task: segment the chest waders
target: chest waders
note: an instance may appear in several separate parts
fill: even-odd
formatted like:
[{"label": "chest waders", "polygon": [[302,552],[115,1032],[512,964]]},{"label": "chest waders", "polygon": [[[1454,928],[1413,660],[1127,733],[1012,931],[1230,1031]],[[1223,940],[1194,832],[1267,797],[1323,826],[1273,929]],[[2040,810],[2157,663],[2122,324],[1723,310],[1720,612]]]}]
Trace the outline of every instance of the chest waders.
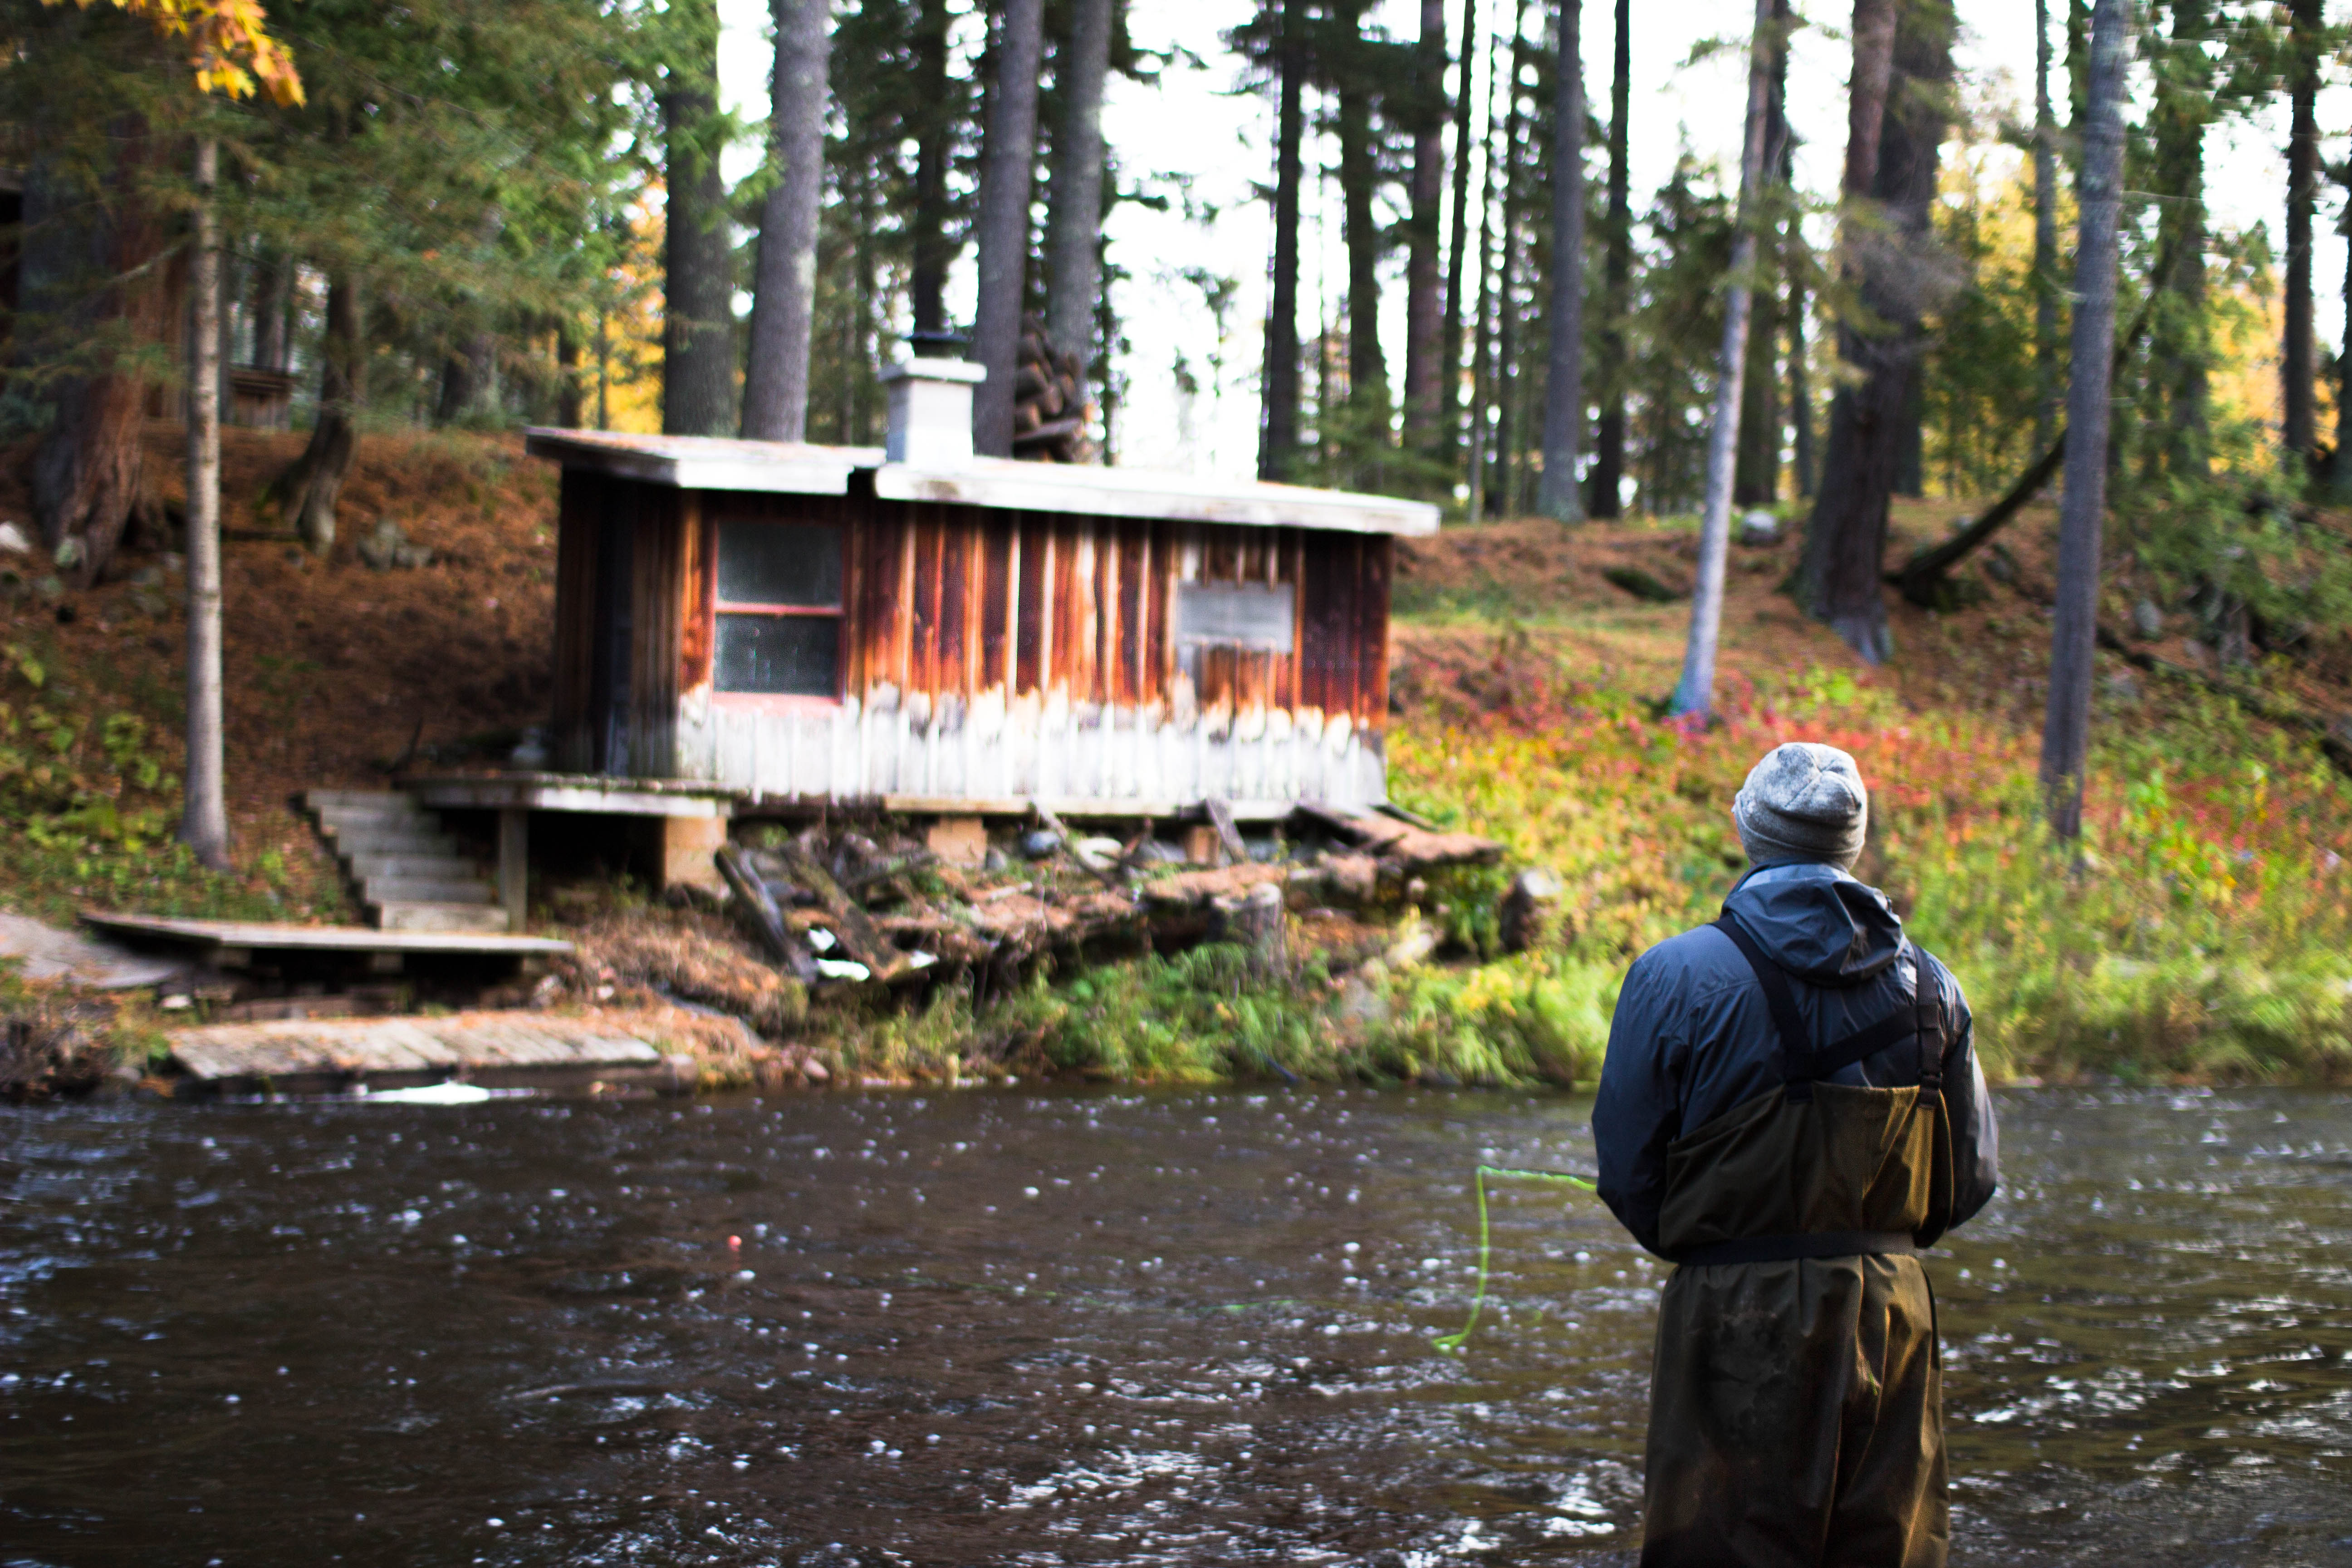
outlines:
[{"label": "chest waders", "polygon": [[[1661,1300],[1648,1443],[1643,1568],[1942,1568],[1948,1533],[1934,1303],[1916,1252],[1947,1229],[1951,1215],[1952,1144],[1941,1088],[1945,1041],[1938,989],[1927,958],[1913,945],[1913,994],[1889,1016],[1816,1050],[1797,1005],[1792,982],[1727,911],[1715,924],[1738,949],[1760,984],[1780,1044],[1780,1083],[1679,1137],[1669,1146],[1661,1247],[1677,1264]],[[1908,1041],[1917,1052],[1917,1085],[1877,1089],[1826,1081],[1832,1072]]]}]

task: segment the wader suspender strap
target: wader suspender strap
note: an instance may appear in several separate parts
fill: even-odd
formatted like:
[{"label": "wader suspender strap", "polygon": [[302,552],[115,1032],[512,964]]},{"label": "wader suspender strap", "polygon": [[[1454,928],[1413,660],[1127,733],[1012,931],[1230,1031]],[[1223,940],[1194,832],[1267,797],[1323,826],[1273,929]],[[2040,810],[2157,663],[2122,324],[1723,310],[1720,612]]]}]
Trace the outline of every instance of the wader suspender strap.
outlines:
[{"label": "wader suspender strap", "polygon": [[1812,1052],[1808,1033],[1784,972],[1766,957],[1737,921],[1727,911],[1714,923],[1734,942],[1754,973],[1764,992],[1769,1009],[1780,1040],[1780,1068],[1785,1098],[1796,1103],[1811,1100],[1813,1081],[1818,1075],[1811,1068]]},{"label": "wader suspender strap", "polygon": [[[1743,954],[1761,986],[1780,1042],[1784,1098],[1790,1102],[1810,1102],[1815,1080],[1915,1036],[1917,1041],[1922,1109],[1941,1099],[1942,1046],[1938,994],[1924,952],[1913,945],[1915,973],[1912,1005],[1816,1052],[1811,1047],[1785,971],[1769,960],[1727,910],[1714,922]],[[1691,1249],[1675,1259],[1678,1264],[1699,1267],[1867,1255],[1915,1255],[1918,1248],[1913,1236],[1906,1232],[1828,1232],[1743,1237]],[[1948,1193],[1932,1205],[1948,1213]],[[1941,1234],[1942,1225],[1930,1220],[1935,1233]]]}]

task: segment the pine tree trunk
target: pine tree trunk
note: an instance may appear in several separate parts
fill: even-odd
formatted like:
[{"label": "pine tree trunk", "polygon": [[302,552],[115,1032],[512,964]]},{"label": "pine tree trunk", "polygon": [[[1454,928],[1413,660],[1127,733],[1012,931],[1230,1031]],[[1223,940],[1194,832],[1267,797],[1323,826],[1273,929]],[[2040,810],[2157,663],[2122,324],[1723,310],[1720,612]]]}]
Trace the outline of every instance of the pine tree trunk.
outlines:
[{"label": "pine tree trunk", "polygon": [[1031,233],[1030,210],[1034,186],[1037,96],[1042,66],[1043,0],[1007,0],[996,56],[977,220],[979,284],[973,355],[988,376],[974,392],[974,447],[982,456],[1011,457],[1013,437],[1014,388]]},{"label": "pine tree trunk", "polygon": [[2315,443],[2315,354],[2313,316],[2312,228],[2319,162],[2315,104],[2324,25],[2322,0],[2292,0],[2288,70],[2291,109],[2285,237],[2285,288],[2283,356],[2283,445],[2297,464],[2310,460]]},{"label": "pine tree trunk", "polygon": [[1583,134],[1586,116],[1580,45],[1581,0],[1559,0],[1555,136],[1550,182],[1553,205],[1549,354],[1547,367],[1544,452],[1536,510],[1562,523],[1583,521],[1582,492],[1577,471],[1584,433],[1584,223]]},{"label": "pine tree trunk", "polygon": [[1601,336],[1601,405],[1591,476],[1590,514],[1612,520],[1621,515],[1625,447],[1628,363],[1625,319],[1629,308],[1632,258],[1629,174],[1630,61],[1630,0],[1616,0],[1608,182],[1608,232],[1605,267],[1606,312]]},{"label": "pine tree trunk", "polygon": [[[1869,330],[1852,321],[1839,324],[1838,347],[1851,376],[1833,396],[1821,486],[1809,523],[1801,595],[1810,613],[1825,621],[1868,662],[1882,663],[1889,652],[1880,568],[1890,502],[1898,480],[1912,388],[1918,361],[1920,304],[1912,285],[1908,249],[1926,237],[1941,128],[1934,93],[1908,90],[1913,81],[1931,88],[1948,75],[1950,13],[1942,6],[1903,7],[1904,27],[1896,27],[1893,0],[1857,4],[1843,198],[1849,211],[1840,237],[1843,266]],[[1905,90],[1896,108],[1888,108],[1898,55],[1904,57]]]},{"label": "pine tree trunk", "polygon": [[950,205],[947,182],[953,153],[954,125],[947,116],[950,17],[946,0],[920,0],[913,37],[912,104],[917,123],[917,164],[910,247],[909,290],[914,329],[919,333],[939,333],[947,330],[943,299],[947,275],[957,248],[948,237]]},{"label": "pine tree trunk", "polygon": [[[1113,0],[1075,0],[1066,52],[1057,58],[1057,85],[1064,114],[1055,142],[1047,244],[1050,266],[1046,325],[1057,348],[1077,353],[1083,365],[1092,363],[1097,309],[1099,301],[1105,155],[1102,112],[1113,22]],[[1076,400],[1083,406],[1090,395],[1082,384]]]},{"label": "pine tree trunk", "polygon": [[29,476],[34,519],[66,577],[79,586],[94,584],[110,565],[144,488],[142,430],[151,383],[120,360],[114,342],[143,345],[165,337],[163,299],[154,275],[163,239],[152,206],[139,189],[139,169],[150,154],[144,126],[128,117],[108,140],[115,164],[99,171],[97,188],[38,156],[26,184],[20,276],[24,313],[16,324],[15,351],[21,363],[74,366],[44,388],[54,404],[52,421],[35,449]]},{"label": "pine tree trunk", "polygon": [[2047,450],[2054,436],[2060,401],[2058,323],[2059,283],[2057,242],[2057,129],[2049,89],[2053,56],[2049,35],[2049,0],[2036,0],[2035,135],[2032,157],[2034,178],[2034,262],[2036,397],[2034,450]]},{"label": "pine tree trunk", "polygon": [[313,553],[324,556],[331,551],[338,529],[337,508],[341,489],[357,457],[355,416],[361,399],[364,369],[359,284],[353,276],[342,272],[331,277],[322,348],[319,414],[305,448],[271,486],[270,495]]},{"label": "pine tree trunk", "polygon": [[[1790,254],[1785,269],[1790,282],[1787,312],[1790,420],[1793,429],[1793,478],[1797,497],[1811,500],[1817,491],[1818,477],[1814,414],[1810,381],[1806,329],[1807,290],[1802,270],[1808,264],[1798,216],[1791,216],[1785,241]],[[1783,182],[1787,182],[1790,172],[1784,164]]]},{"label": "pine tree trunk", "polygon": [[1675,714],[1710,715],[1728,545],[1729,517],[1747,353],[1750,289],[1768,153],[1767,141],[1778,47],[1774,0],[1757,0],[1738,200],[1709,441],[1707,477],[1691,620],[1683,670],[1670,707]]},{"label": "pine tree trunk", "polygon": [[2040,774],[2053,831],[2063,840],[2080,837],[2095,660],[2110,405],[2106,377],[2098,373],[2110,363],[2115,328],[2126,68],[2131,52],[2129,0],[2098,0],[2093,22],[2090,92],[2078,194],[2080,215],[2072,340],[2065,481],[2062,504],[2051,665]]},{"label": "pine tree trunk", "polygon": [[1437,428],[1431,451],[1450,470],[1457,458],[1463,440],[1462,425],[1465,278],[1468,240],[1468,208],[1472,116],[1471,69],[1476,52],[1477,0],[1464,0],[1461,50],[1453,114],[1452,204],[1440,358],[1436,372]]},{"label": "pine tree trunk", "polygon": [[2149,455],[2175,476],[2200,478],[2209,473],[2207,433],[2210,343],[2206,310],[2204,138],[2212,104],[2210,63],[2202,47],[2210,26],[2206,0],[2173,0],[2169,37],[2159,61],[2154,114],[2156,181],[2168,198],[2158,206],[2158,254],[2173,257],[2169,275],[2152,281],[2170,297],[2167,308],[2154,313],[2149,359],[2167,404],[2160,439]]},{"label": "pine tree trunk", "polygon": [[[1778,499],[1782,423],[1780,415],[1778,363],[1780,338],[1778,279],[1780,247],[1760,247],[1750,296],[1750,319],[1732,497],[1734,506],[1771,506]],[[1767,233],[1776,231],[1781,201],[1783,153],[1789,137],[1785,110],[1789,19],[1786,0],[1775,7],[1773,26],[1773,75],[1766,121],[1765,169],[1769,177],[1759,195],[1759,220]]]},{"label": "pine tree trunk", "polygon": [[1297,321],[1299,262],[1301,150],[1304,127],[1303,93],[1308,63],[1307,0],[1281,0],[1272,276],[1262,378],[1263,408],[1257,472],[1262,479],[1281,480],[1289,478],[1297,443],[1301,366]]},{"label": "pine tree trunk", "polygon": [[762,202],[741,419],[742,436],[754,439],[797,442],[806,437],[820,216],[824,180],[824,128],[829,101],[830,11],[825,0],[772,0],[775,41],[772,74],[771,153],[779,173]]},{"label": "pine tree trunk", "polygon": [[250,304],[255,339],[251,363],[257,369],[282,373],[289,367],[289,336],[288,318],[292,294],[293,267],[290,258],[278,252],[264,252],[253,268]]},{"label": "pine tree trunk", "polygon": [[[1386,447],[1391,401],[1385,359],[1380,338],[1380,265],[1387,238],[1374,209],[1381,174],[1374,140],[1372,88],[1357,62],[1349,59],[1339,74],[1337,131],[1344,241],[1348,264],[1347,300],[1348,401],[1354,439],[1366,445],[1367,466],[1349,479],[1351,484],[1372,489],[1381,482],[1377,451]],[[1338,14],[1352,30],[1360,23],[1351,5]]]},{"label": "pine tree trunk", "polygon": [[561,428],[581,428],[585,416],[585,391],[583,381],[583,340],[578,323],[567,319],[559,321],[557,334],[556,423]]},{"label": "pine tree trunk", "polygon": [[1429,450],[1440,415],[1441,302],[1439,289],[1440,217],[1445,171],[1444,79],[1445,49],[1444,0],[1422,0],[1420,41],[1416,65],[1419,122],[1415,130],[1407,227],[1407,284],[1403,445],[1415,454]]},{"label": "pine tree trunk", "polygon": [[724,180],[709,129],[715,114],[718,36],[716,0],[674,0],[668,13],[678,34],[667,84],[660,95],[667,180],[664,254],[664,311],[663,427],[666,434],[719,436],[738,427],[732,258]]},{"label": "pine tree trunk", "polygon": [[[2346,332],[2343,347],[2336,359],[2336,422],[2331,486],[2339,498],[2352,492],[2352,247],[2347,247],[2347,270],[2342,292],[2346,309]],[[2352,212],[2352,162],[2341,168],[2347,194],[2347,212]]]}]

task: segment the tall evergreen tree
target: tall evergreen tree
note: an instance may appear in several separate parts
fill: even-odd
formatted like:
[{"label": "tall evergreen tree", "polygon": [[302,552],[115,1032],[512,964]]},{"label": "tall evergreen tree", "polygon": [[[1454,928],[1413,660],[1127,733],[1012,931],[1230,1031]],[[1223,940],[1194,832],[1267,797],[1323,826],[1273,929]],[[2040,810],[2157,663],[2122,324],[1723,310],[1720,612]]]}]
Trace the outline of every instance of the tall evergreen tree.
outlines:
[{"label": "tall evergreen tree", "polygon": [[1062,118],[1055,137],[1047,244],[1049,266],[1046,325],[1056,345],[1089,361],[1100,282],[1100,250],[1103,228],[1105,151],[1101,120],[1104,91],[1109,66],[1115,0],[1073,0],[1069,36],[1055,66]]},{"label": "tall evergreen tree", "polygon": [[1301,163],[1304,125],[1303,94],[1311,62],[1307,0],[1280,0],[1276,39],[1277,107],[1273,205],[1273,249],[1262,383],[1262,414],[1258,463],[1259,478],[1271,480],[1289,479],[1297,447],[1300,391],[1300,345],[1297,334]]},{"label": "tall evergreen tree", "polygon": [[1603,324],[1601,332],[1601,405],[1591,478],[1590,514],[1598,518],[1615,518],[1621,514],[1627,421],[1626,405],[1629,370],[1626,318],[1630,304],[1633,252],[1628,162],[1631,86],[1630,32],[1631,0],[1616,0],[1613,42],[1607,203]]},{"label": "tall evergreen tree", "polygon": [[1536,510],[1562,523],[1583,521],[1582,495],[1578,468],[1584,433],[1584,217],[1583,138],[1586,117],[1580,44],[1581,0],[1559,0],[1553,153],[1549,183],[1552,195],[1549,324],[1542,468]]},{"label": "tall evergreen tree", "polygon": [[1916,426],[1915,382],[1925,344],[1924,323],[1940,267],[1929,225],[1944,121],[1954,20],[1948,0],[1872,0],[1884,10],[1857,6],[1841,254],[1853,300],[1838,323],[1839,350],[1853,378],[1833,395],[1821,489],[1811,513],[1801,587],[1808,607],[1869,662],[1882,662],[1890,651],[1880,574],[1891,496],[1895,492],[1907,428]]},{"label": "tall evergreen tree", "polygon": [[1413,55],[1412,89],[1406,118],[1412,140],[1407,235],[1406,364],[1404,388],[1404,446],[1416,454],[1429,449],[1441,415],[1441,298],[1439,289],[1440,211],[1444,185],[1446,101],[1444,88],[1446,50],[1444,0],[1422,0],[1419,40]]},{"label": "tall evergreen tree", "polygon": [[2059,388],[2057,210],[2057,129],[2051,97],[2052,47],[2050,37],[2049,0],[2035,0],[2036,35],[2035,117],[2032,155],[2034,203],[2033,284],[2037,384],[2034,448],[2046,449],[2053,438],[2058,416]]},{"label": "tall evergreen tree", "polygon": [[1043,0],[1007,0],[997,42],[977,225],[979,283],[973,356],[987,372],[974,396],[974,449],[985,455],[1010,457],[1013,445],[1014,386],[1031,237],[1030,208],[1034,191],[1037,98],[1042,68]]},{"label": "tall evergreen tree", "polygon": [[2111,400],[2104,370],[2110,359],[2115,327],[2126,68],[2131,50],[2130,0],[2098,0],[2093,24],[2086,119],[2083,124],[2077,253],[2072,342],[2065,483],[2062,505],[2050,675],[2041,761],[2041,779],[2052,828],[2062,840],[2080,837],[2094,671]]},{"label": "tall evergreen tree", "polygon": [[1766,113],[1763,182],[1757,193],[1759,222],[1777,243],[1759,247],[1750,294],[1750,319],[1732,497],[1735,506],[1769,506],[1778,499],[1782,428],[1779,368],[1782,246],[1776,241],[1782,221],[1791,221],[1783,171],[1789,133],[1786,96],[1790,18],[1787,0],[1778,0],[1771,26],[1772,74]]},{"label": "tall evergreen tree", "polygon": [[914,331],[922,335],[947,331],[944,295],[948,273],[960,247],[950,233],[956,216],[949,184],[966,95],[961,79],[950,71],[950,31],[952,19],[947,0],[919,0],[912,37],[908,118],[918,151],[909,241],[909,285]]},{"label": "tall evergreen tree", "polygon": [[663,16],[664,77],[656,94],[662,117],[666,185],[663,270],[663,429],[669,434],[719,436],[738,427],[733,247],[720,156],[730,124],[717,104],[719,27],[716,0],[674,0]]},{"label": "tall evergreen tree", "polygon": [[2283,382],[2283,446],[2297,464],[2309,460],[2315,452],[2316,370],[2314,326],[2312,228],[2319,169],[2319,152],[2315,109],[2326,31],[2322,0],[2291,0],[2287,45],[2290,126],[2285,231],[2285,293],[2281,368]]},{"label": "tall evergreen tree", "polygon": [[2153,315],[2149,361],[2165,404],[2161,431],[2149,445],[2149,456],[2176,475],[2201,476],[2207,471],[2208,385],[2210,348],[2206,287],[2206,210],[2203,143],[2215,106],[2212,62],[2206,52],[2211,23],[2208,0],[2172,0],[2168,35],[2155,55],[2156,94],[2152,110],[2156,184],[2165,198],[2158,214],[2158,254],[2172,258],[2168,276],[2155,280],[2164,297]]},{"label": "tall evergreen tree", "polygon": [[829,104],[827,76],[831,18],[826,0],[773,0],[774,60],[772,80],[771,141],[773,181],[762,202],[742,419],[742,435],[756,439],[799,441],[806,435],[820,214],[824,185],[824,124]]}]

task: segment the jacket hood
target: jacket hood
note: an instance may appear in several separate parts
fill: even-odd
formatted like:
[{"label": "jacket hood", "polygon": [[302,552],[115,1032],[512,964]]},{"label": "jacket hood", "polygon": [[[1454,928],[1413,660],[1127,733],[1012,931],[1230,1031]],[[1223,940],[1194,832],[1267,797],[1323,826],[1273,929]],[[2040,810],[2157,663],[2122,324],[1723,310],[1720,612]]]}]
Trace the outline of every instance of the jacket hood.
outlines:
[{"label": "jacket hood", "polygon": [[1733,889],[1725,904],[1765,953],[1791,974],[1818,986],[1843,987],[1861,984],[1886,968],[1899,954],[1904,941],[1901,921],[1883,893],[1828,864],[1774,865],[1751,871]]}]

